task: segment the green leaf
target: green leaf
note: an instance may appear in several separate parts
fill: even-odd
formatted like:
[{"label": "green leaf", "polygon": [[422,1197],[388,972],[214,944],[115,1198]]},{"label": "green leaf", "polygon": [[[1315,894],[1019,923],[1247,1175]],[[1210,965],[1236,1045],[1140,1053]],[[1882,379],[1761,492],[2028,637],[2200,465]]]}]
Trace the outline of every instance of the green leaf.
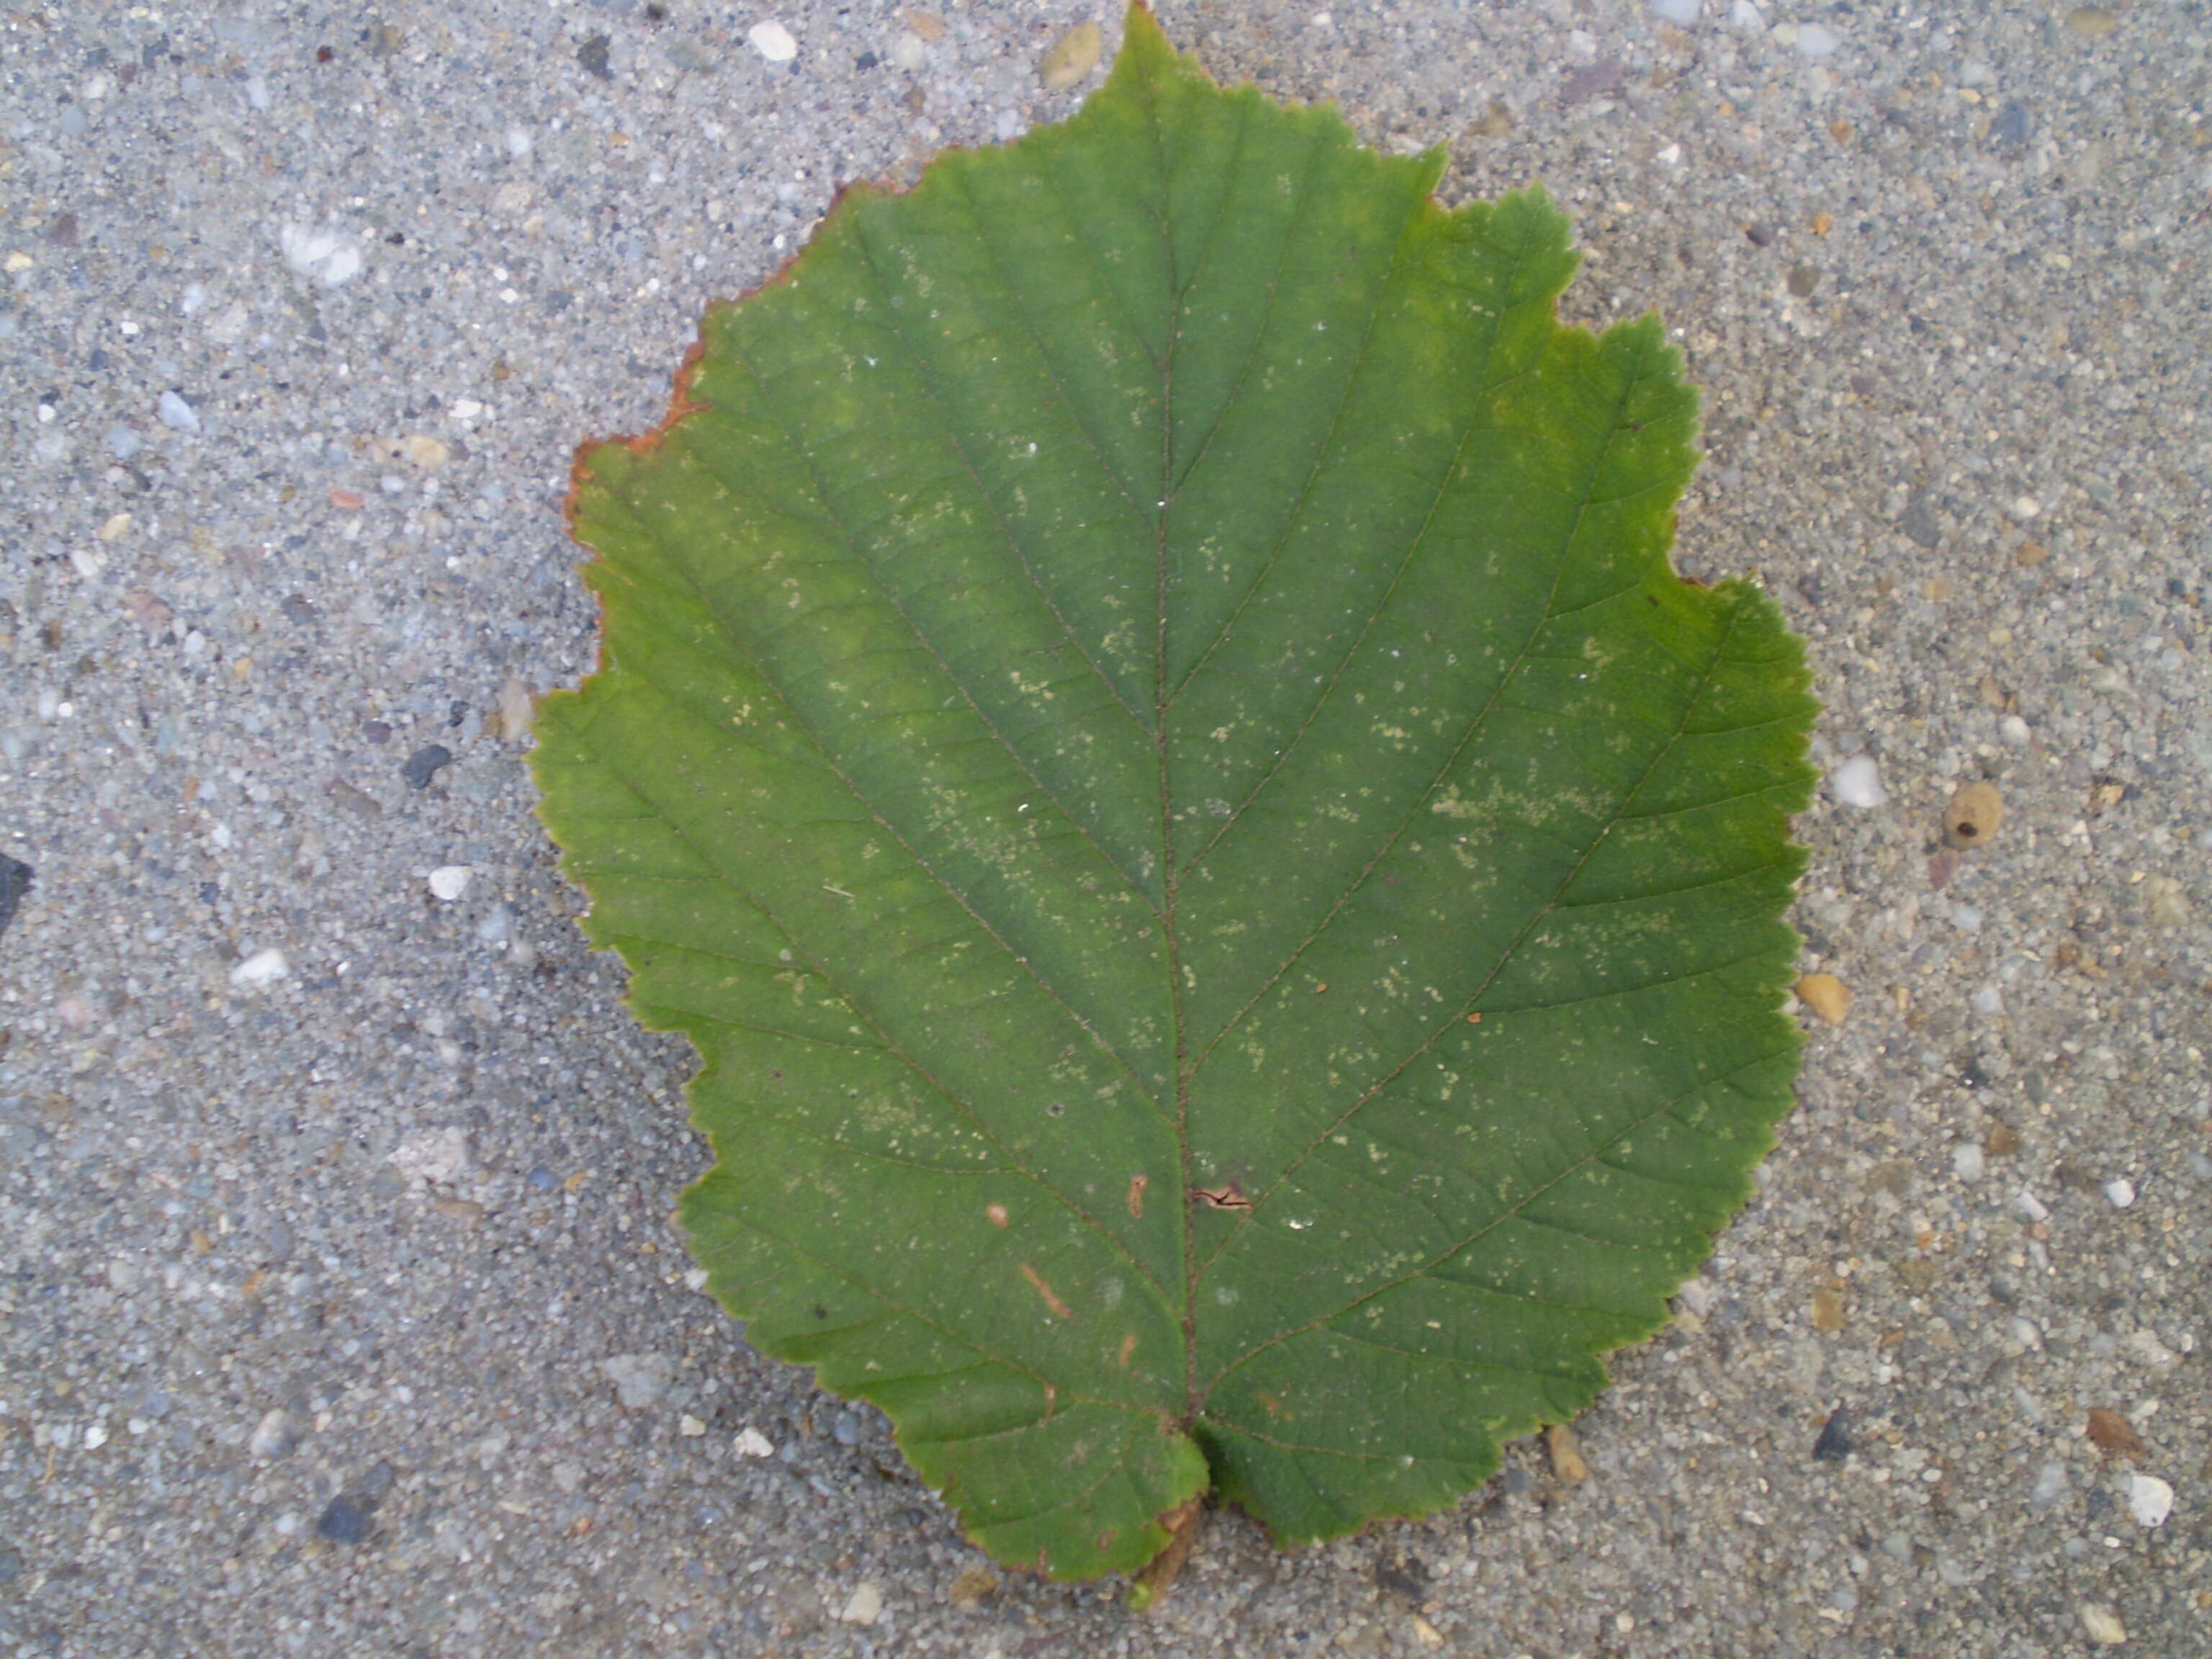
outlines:
[{"label": "green leaf", "polygon": [[1176,1507],[1211,1492],[1297,1541],[1443,1506],[1493,1472],[1501,1441],[1577,1413],[1603,1385],[1602,1353],[1646,1337],[1737,1206],[1789,1102],[1800,1041],[1780,1007],[1796,940],[1782,920],[1802,861],[1786,821],[1810,796],[1802,647],[1754,586],[1685,583],[1667,563],[1674,502],[1692,466],[1695,400],[1654,317],[1589,335],[1553,315],[1575,263],[1564,217],[1536,191],[1446,212],[1431,199],[1443,159],[1380,157],[1333,114],[1215,86],[1135,9],[1111,81],[1071,120],[996,150],[947,153],[905,194],[854,189],[776,281],[708,314],[664,427],[580,455],[573,516],[605,616],[603,665],[540,714],[543,815],[592,902],[590,937],[626,957],[638,1017],[697,1045],[691,1105],[719,1159],[681,1211],[714,1291],[761,1348],[889,1413],[907,1455],[993,1555],[1068,1577],[1136,1569],[1164,1547]]}]

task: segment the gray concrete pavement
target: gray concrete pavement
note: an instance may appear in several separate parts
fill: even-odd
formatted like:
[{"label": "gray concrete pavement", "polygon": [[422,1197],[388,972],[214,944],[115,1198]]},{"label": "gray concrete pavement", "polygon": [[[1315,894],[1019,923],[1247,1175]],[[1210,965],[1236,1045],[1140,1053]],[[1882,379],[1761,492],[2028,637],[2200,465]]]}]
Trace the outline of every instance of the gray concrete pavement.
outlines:
[{"label": "gray concrete pavement", "polygon": [[[594,618],[558,513],[572,444],[652,422],[705,299],[754,283],[802,241],[836,187],[1066,113],[1036,64],[1085,4],[386,0],[380,6],[24,0],[0,19],[0,851],[36,872],[0,939],[0,1653],[33,1655],[1644,1655],[2196,1652],[2212,1645],[2211,1140],[2211,644],[2212,17],[2203,4],[1473,3],[1166,3],[1164,22],[1224,77],[1340,105],[1378,146],[1452,145],[1451,199],[1543,179],[1574,216],[1590,259],[1566,307],[1582,321],[1659,306],[1706,392],[1708,460],[1684,510],[1679,562],[1692,573],[1759,572],[1810,642],[1826,708],[1815,758],[1852,769],[1806,817],[1805,962],[1855,994],[1841,1025],[1814,1019],[1800,1111],[1672,1329],[1615,1364],[1616,1386],[1580,1424],[1580,1483],[1534,1443],[1455,1511],[1289,1557],[1224,1516],[1162,1613],[1132,1619],[1109,1588],[988,1579],[872,1414],[757,1358],[695,1285],[668,1212],[702,1158],[680,1106],[688,1052],[628,1023],[618,964],[583,947],[524,772],[526,697],[589,666]],[[1988,847],[1942,856],[1943,805],[1972,780],[1997,784],[2006,815]],[[749,33],[773,21],[796,50],[774,63]]]}]

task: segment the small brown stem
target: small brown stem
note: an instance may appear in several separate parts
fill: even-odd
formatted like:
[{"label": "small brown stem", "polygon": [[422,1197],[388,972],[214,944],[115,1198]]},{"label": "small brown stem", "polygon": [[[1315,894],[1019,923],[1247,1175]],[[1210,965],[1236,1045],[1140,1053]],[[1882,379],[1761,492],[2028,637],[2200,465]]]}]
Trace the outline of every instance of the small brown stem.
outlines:
[{"label": "small brown stem", "polygon": [[1139,1572],[1129,1593],[1128,1604],[1133,1611],[1143,1612],[1157,1606],[1166,1596],[1197,1542],[1203,1528],[1205,1511],[1203,1498],[1194,1498],[1161,1518],[1170,1532],[1167,1546]]}]

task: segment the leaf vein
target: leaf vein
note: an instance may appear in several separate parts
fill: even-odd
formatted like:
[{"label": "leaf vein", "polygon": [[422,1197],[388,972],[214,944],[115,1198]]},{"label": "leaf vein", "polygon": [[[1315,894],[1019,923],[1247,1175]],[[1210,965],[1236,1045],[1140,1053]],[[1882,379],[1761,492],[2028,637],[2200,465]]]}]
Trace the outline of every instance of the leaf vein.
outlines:
[{"label": "leaf vein", "polygon": [[[1459,1258],[1468,1249],[1507,1221],[1519,1219],[1606,1246],[1611,1243],[1525,1213],[1527,1206],[1574,1176],[1602,1152],[1643,1129],[1704,1091],[1718,1086],[1764,1061],[1753,1060],[1705,1081],[1631,1121],[1609,1139],[1562,1169],[1553,1179],[1522,1195],[1480,1227],[1425,1263],[1372,1288],[1351,1301],[1255,1346],[1223,1369],[1208,1385],[1208,1392],[1224,1378],[1268,1349],[1312,1329],[1324,1326],[1370,1300]],[[1653,1247],[1624,1246],[1644,1251]]]},{"label": "leaf vein", "polygon": [[[1207,1272],[1310,1157],[1462,1019],[1466,1012],[1479,1006],[1486,992],[1556,905],[1620,819],[1618,810],[1613,821],[1598,834],[1543,904],[1536,909],[1513,943],[1505,949],[1464,1004],[1390,1071],[1379,1079],[1321,1132],[1280,1171],[1224,1237],[1200,1273]],[[1726,641],[1742,612],[1741,607],[1729,614],[1703,681],[1685,702],[1680,726],[1686,726],[1725,658]],[[1653,756],[1642,781],[1624,797],[1625,808],[1671,750],[1671,742]]]},{"label": "leaf vein", "polygon": [[705,1020],[716,1025],[747,1030],[765,1036],[857,1054],[890,1053],[882,1044],[863,1043],[824,1037],[759,1022],[745,1020],[696,1007],[671,997],[648,994],[641,999],[641,1013],[647,1010]]},{"label": "leaf vein", "polygon": [[[891,1313],[910,1319],[993,1364],[1053,1390],[1055,1399],[1142,1413],[1148,1408],[1138,1405],[1094,1399],[1066,1388],[1032,1367],[996,1353],[939,1320],[896,1301],[842,1266],[751,1220],[726,1214],[723,1219],[787,1250],[843,1281]],[[730,1247],[708,1247],[702,1253],[710,1260]]]},{"label": "leaf vein", "polygon": [[[1271,325],[1291,250],[1309,210],[1311,187],[1326,143],[1324,137],[1317,131],[1310,143],[1290,233],[1285,235],[1267,285],[1259,325],[1231,389],[1190,460],[1176,477],[1166,481],[1165,495],[1170,502],[1203,461],[1231,410],[1236,406],[1254,363],[1257,361]],[[1223,205],[1209,238],[1208,256],[1233,189],[1236,168],[1241,158],[1245,133],[1249,125],[1249,114],[1240,125],[1229,169],[1232,184],[1224,191]]]},{"label": "leaf vein", "polygon": [[[884,1048],[963,1115],[1015,1170],[1073,1215],[1124,1260],[1165,1301],[1169,1300],[1164,1288],[1125,1243],[1085,1208],[1037,1175],[1005,1145],[972,1104],[937,1078],[891,1036],[885,1026],[803,943],[795,931],[757,895],[725,874],[724,883],[789,941],[795,956],[883,1039]],[[595,750],[610,775],[650,806],[653,799],[601,751]],[[667,828],[711,869],[717,862],[675,822],[664,815]],[[1141,1091],[1144,1085],[1132,1071],[1129,1075]],[[1101,1049],[1111,1055],[1114,1050],[1101,1041]]]},{"label": "leaf vein", "polygon": [[[977,701],[970,687],[957,673],[884,576],[876,562],[863,550],[861,541],[830,505],[828,486],[814,460],[781,416],[777,416],[789,447],[805,467],[816,495],[830,514],[829,521],[854,559],[867,570],[887,606],[896,614],[917,644],[957,690],[964,703],[1012,763],[1139,900],[1158,915],[1158,909],[1137,878],[1120,865],[1082,819],[1066,805]],[[787,689],[767,672],[766,666],[740,643],[738,635],[690,574],[679,549],[633,513],[633,522],[662,544],[688,580],[692,596],[715,617],[720,630],[737,654],[757,672],[814,747],[875,819],[894,836],[898,833],[850,781],[823,742],[805,725]],[[763,380],[749,359],[732,346],[730,357],[750,377],[768,408],[776,407]],[[702,464],[720,477],[720,469],[701,456]]]},{"label": "leaf vein", "polygon": [[[911,337],[896,318],[886,278],[870,236],[865,215],[858,217],[855,240],[890,321],[884,326],[905,352],[920,386],[939,416],[941,432],[966,470],[1020,569],[1060,625],[1068,642],[1143,732],[1150,736],[1141,713],[1083,642],[1066,613],[1042,580],[994,495],[984,483],[966,440],[963,437]],[[793,437],[793,447],[805,453]]]},{"label": "leaf vein", "polygon": [[1549,1382],[1571,1382],[1571,1378],[1528,1367],[1497,1361],[1445,1354],[1428,1353],[1384,1342],[1330,1325],[1319,1328],[1323,1340],[1334,1340],[1419,1362],[1459,1368],[1496,1371],[1512,1376],[1538,1378]]},{"label": "leaf vein", "polygon": [[951,173],[961,187],[980,245],[983,247],[1016,314],[1019,316],[1055,395],[1090,448],[1103,471],[1110,477],[1142,530],[1152,529],[1152,517],[1139,505],[1138,498],[1110,460],[1104,447],[1069,393],[1050,357],[1043,332],[1028,311],[986,226],[981,206],[975,200],[965,170],[954,169]]},{"label": "leaf vein", "polygon": [[[765,665],[755,660],[751,665],[790,718],[793,726],[820,757],[824,768],[832,774],[873,821],[904,850],[918,869],[921,871],[963,909],[1010,960],[1056,1005],[1119,1066],[1147,1100],[1164,1116],[1164,1109],[1137,1070],[1066,997],[1039,972],[1024,954],[1016,951],[997,927],[979,911],[970,898],[941,872],[915,848],[889,816],[877,806],[836,758],[826,744],[802,715],[787,691],[767,672]],[[659,540],[677,568],[691,582],[696,599],[717,621],[725,637],[729,640],[733,649],[750,659],[750,654],[739,642],[738,635],[692,577],[680,549],[672,545],[653,529],[639,520],[640,527]],[[1157,915],[1161,914],[1146,896],[1092,840],[1091,843],[1112,869],[1121,874],[1133,893]],[[819,475],[814,471],[811,457],[798,447],[795,436],[787,429],[787,434],[816,480],[817,490],[820,487]],[[641,668],[637,672],[672,702],[682,706],[680,700],[659,686],[659,682]],[[748,360],[733,350],[732,357],[759,386],[761,380]],[[1049,799],[1051,792],[1023,764],[1017,751],[1015,760]],[[1061,808],[1062,815],[1088,840],[1091,839],[1079,820]],[[915,635],[934,656],[934,648],[916,628]],[[899,610],[895,596],[890,595],[886,586],[886,601]],[[978,708],[976,714],[988,728],[989,720]],[[717,736],[726,740],[728,736],[715,726]]]},{"label": "leaf vein", "polygon": [[1676,897],[1740,884],[1773,871],[1790,868],[1795,860],[1781,859],[1684,886],[1652,891],[1627,894],[1608,898],[1583,900],[1559,899],[1552,907],[1553,911],[1583,911]]},{"label": "leaf vein", "polygon": [[[1448,777],[1463,753],[1488,719],[1492,710],[1520,670],[1524,661],[1549,623],[1552,605],[1564,580],[1568,563],[1581,528],[1582,520],[1579,513],[1572,527],[1569,530],[1560,550],[1552,587],[1542,612],[1534,627],[1520,653],[1495,684],[1482,706],[1471,719],[1458,741],[1427,786],[1417,795],[1397,826],[1374,852],[1347,888],[1334,901],[1327,912],[1300,942],[1208,1042],[1197,1063],[1200,1067],[1215,1048],[1248,1016],[1250,1012],[1284,976],[1293,969],[1304,954],[1324,933],[1352,900],[1364,886],[1376,870],[1404,836],[1443,781]],[[1284,749],[1267,775],[1255,788],[1237,811],[1240,814],[1266,787],[1267,781],[1279,774],[1283,758],[1304,734],[1317,716],[1321,707],[1335,684],[1374,623],[1371,615],[1361,633],[1322,694],[1298,732]],[[1593,489],[1602,471],[1612,442],[1620,428],[1620,415],[1626,409],[1641,375],[1642,364],[1638,364],[1638,373],[1630,374],[1626,386],[1620,393],[1613,426],[1604,446],[1592,465],[1587,487]],[[1228,825],[1224,824],[1192,860],[1194,865],[1202,860],[1226,831]],[[1436,509],[1432,504],[1430,518],[1415,538],[1415,548],[1426,535]],[[1406,560],[1401,562],[1398,577],[1393,577],[1393,588],[1414,555],[1410,548]],[[1492,972],[1492,977],[1510,957],[1514,946],[1510,948]],[[1455,456],[1451,470],[1455,470],[1464,452],[1464,439],[1461,452]],[[1388,593],[1375,608],[1374,615],[1379,615],[1388,599]],[[1631,791],[1623,804],[1633,799],[1634,791]],[[1597,842],[1594,841],[1590,850],[1594,851]],[[1406,1063],[1409,1063],[1414,1056],[1409,1055]],[[1236,815],[1231,816],[1231,823],[1234,823]],[[1442,501],[1440,488],[1438,501]],[[1533,918],[1529,927],[1535,925]],[[1668,750],[1662,749],[1662,756]],[[1708,668],[1708,679],[1711,671]]]},{"label": "leaf vein", "polygon": [[[1496,392],[1494,388],[1486,386],[1477,398],[1468,424],[1438,483],[1437,491],[1420,526],[1410,542],[1384,590],[1367,612],[1360,628],[1297,729],[1279,748],[1266,771],[1190,860],[1193,869],[1202,862],[1280,773],[1283,767],[1310,732],[1380,617],[1423,546],[1449,494],[1452,478],[1458,471],[1476,431],[1484,402]],[[1501,306],[1493,315],[1493,325],[1489,339],[1485,343],[1482,364],[1473,372],[1478,375],[1485,372],[1504,326],[1508,307]],[[1566,547],[1562,549],[1560,573],[1555,573],[1553,589],[1554,596],[1572,544],[1571,534]],[[1507,283],[1509,292],[1517,279],[1522,260],[1516,260],[1514,276]],[[1538,634],[1549,619],[1549,603],[1537,625]],[[1468,736],[1478,726],[1487,711],[1487,706],[1478,714]],[[1518,666],[1517,659],[1495,690],[1500,690]],[[1283,964],[1285,972],[1291,963]],[[1533,634],[1528,645],[1534,644]]]}]

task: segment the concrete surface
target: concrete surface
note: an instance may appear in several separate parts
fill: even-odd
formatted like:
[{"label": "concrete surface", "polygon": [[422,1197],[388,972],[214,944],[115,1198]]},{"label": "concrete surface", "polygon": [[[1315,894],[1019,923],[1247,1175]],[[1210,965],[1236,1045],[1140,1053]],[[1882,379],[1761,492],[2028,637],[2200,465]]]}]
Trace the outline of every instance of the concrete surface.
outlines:
[{"label": "concrete surface", "polygon": [[[1807,816],[1806,960],[1856,994],[1844,1024],[1814,1024],[1801,1109],[1709,1269],[1579,1429],[1586,1480],[1533,1443],[1454,1512],[1289,1558],[1224,1516],[1162,1614],[1133,1619],[1111,1588],[982,1582],[941,1508],[903,1472],[877,1417],[811,1394],[696,1293],[665,1216],[701,1158],[679,1108],[688,1054],[629,1025],[617,965],[583,949],[522,769],[521,694],[580,674],[594,627],[557,509],[572,443],[652,422],[703,300],[754,283],[803,239],[836,185],[1063,114],[1035,70],[1081,0],[938,0],[920,17],[873,0],[381,1],[17,0],[1,16],[0,849],[36,872],[0,943],[0,1653],[48,1655],[2040,1655],[2212,1650],[2212,1160],[2208,1160],[2208,586],[2212,374],[2212,18],[2203,3],[1166,3],[1165,22],[1222,76],[1341,106],[1378,145],[1452,144],[1452,198],[1547,180],[1590,250],[1571,315],[1662,307],[1708,393],[1710,458],[1683,515],[1685,568],[1760,571],[1810,641],[1828,706],[1816,758],[1874,762]],[[1988,777],[2005,814],[1985,848],[1930,863],[1954,788]],[[747,33],[771,20],[798,50],[771,64]]]}]

